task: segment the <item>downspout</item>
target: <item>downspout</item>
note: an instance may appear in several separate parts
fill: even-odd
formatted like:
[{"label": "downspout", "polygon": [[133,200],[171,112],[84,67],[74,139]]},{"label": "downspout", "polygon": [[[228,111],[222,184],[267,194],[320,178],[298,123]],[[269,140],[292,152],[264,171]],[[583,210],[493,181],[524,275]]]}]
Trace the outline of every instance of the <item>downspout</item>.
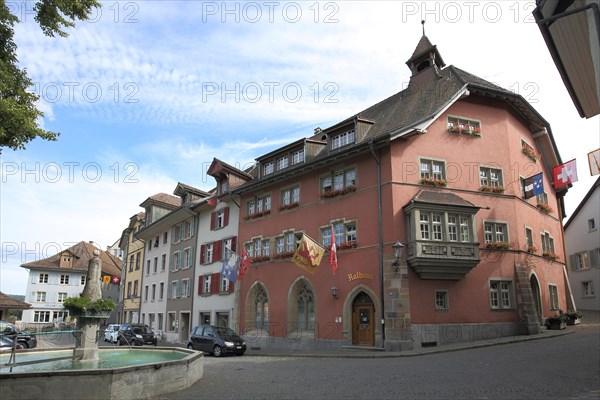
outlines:
[{"label": "downspout", "polygon": [[381,321],[382,347],[385,347],[385,328],[384,285],[384,277],[383,248],[383,238],[382,215],[382,205],[381,182],[381,163],[380,159],[375,152],[373,145],[373,140],[369,140],[369,147],[377,165],[377,184],[378,206],[378,225],[379,247],[379,275],[380,273],[379,285],[381,301]]}]

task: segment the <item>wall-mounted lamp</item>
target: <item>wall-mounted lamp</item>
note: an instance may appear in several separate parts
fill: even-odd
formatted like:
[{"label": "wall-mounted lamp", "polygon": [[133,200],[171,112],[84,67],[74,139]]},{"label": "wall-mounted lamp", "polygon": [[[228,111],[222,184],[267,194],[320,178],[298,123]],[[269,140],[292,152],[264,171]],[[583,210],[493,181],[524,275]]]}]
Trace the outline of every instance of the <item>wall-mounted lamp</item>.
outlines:
[{"label": "wall-mounted lamp", "polygon": [[400,260],[402,259],[404,247],[405,247],[401,242],[397,241],[397,242],[392,245],[392,246],[394,250],[394,255],[395,259],[392,265],[398,267],[400,264]]},{"label": "wall-mounted lamp", "polygon": [[330,289],[332,294],[332,297],[335,299],[339,298],[338,297],[338,292],[337,294],[338,288],[336,286],[332,286]]}]

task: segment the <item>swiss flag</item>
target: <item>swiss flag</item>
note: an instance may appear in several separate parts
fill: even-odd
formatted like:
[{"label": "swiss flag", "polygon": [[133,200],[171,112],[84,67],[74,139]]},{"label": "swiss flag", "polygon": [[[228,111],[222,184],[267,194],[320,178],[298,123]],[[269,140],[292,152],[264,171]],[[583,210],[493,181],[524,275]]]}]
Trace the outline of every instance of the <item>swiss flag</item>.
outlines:
[{"label": "swiss flag", "polygon": [[570,184],[578,180],[577,174],[576,163],[576,159],[567,162],[560,165],[554,167],[553,172],[554,188],[557,189],[568,186]]},{"label": "swiss flag", "polygon": [[113,276],[112,279],[112,283],[115,284],[119,284],[120,282],[120,277],[118,276]]},{"label": "swiss flag", "polygon": [[240,267],[239,269],[237,278],[240,279],[246,274],[251,263],[251,260],[246,251],[245,247],[242,247],[242,254],[240,263]]},{"label": "swiss flag", "polygon": [[334,275],[338,267],[337,252],[337,250],[335,240],[335,236],[332,228],[332,235],[330,251],[330,263],[332,267],[332,271]]}]

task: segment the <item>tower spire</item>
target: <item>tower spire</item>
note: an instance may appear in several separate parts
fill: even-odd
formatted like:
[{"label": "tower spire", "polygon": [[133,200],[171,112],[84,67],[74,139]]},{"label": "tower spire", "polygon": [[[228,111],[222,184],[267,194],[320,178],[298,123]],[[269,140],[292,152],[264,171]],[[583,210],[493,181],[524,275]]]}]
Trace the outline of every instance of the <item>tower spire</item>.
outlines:
[{"label": "tower spire", "polygon": [[425,24],[425,20],[422,20],[421,22],[422,26],[422,31],[424,37],[425,35],[425,30],[424,26]]}]

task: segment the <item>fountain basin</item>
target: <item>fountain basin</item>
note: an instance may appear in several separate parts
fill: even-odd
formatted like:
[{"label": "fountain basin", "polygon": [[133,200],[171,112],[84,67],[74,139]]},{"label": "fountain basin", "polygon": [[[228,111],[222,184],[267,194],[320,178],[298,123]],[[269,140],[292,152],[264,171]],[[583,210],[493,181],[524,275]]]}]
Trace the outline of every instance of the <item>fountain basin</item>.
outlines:
[{"label": "fountain basin", "polygon": [[[148,398],[187,388],[203,377],[203,357],[201,352],[179,348],[158,347],[153,349],[143,348],[115,348],[99,349],[99,361],[72,362],[73,349],[51,349],[39,351],[28,351],[17,353],[17,363],[29,363],[25,365],[13,367],[13,372],[9,372],[11,368],[3,366],[8,362],[9,354],[3,354],[0,358],[0,385],[3,397],[14,399],[116,399],[120,400]],[[36,364],[35,360],[53,359],[53,361]]]}]

